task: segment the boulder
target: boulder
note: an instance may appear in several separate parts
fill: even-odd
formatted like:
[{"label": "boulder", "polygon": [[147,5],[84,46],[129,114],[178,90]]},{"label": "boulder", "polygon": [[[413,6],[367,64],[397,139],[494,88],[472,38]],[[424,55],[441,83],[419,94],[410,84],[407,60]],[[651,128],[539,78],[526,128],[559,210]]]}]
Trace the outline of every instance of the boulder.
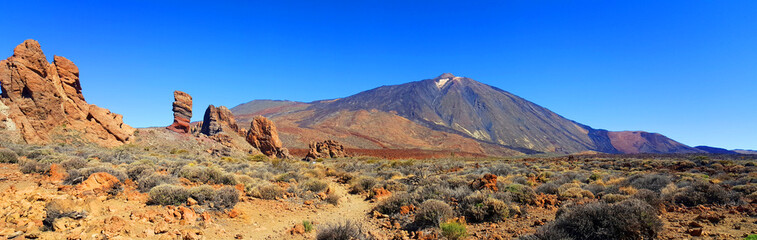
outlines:
[{"label": "boulder", "polygon": [[122,116],[103,108],[88,104],[84,99],[79,78],[79,69],[72,61],[60,56],[55,56],[53,63],[48,63],[46,58],[38,42],[34,40],[26,40],[15,48],[12,56],[5,60],[0,61],[0,86],[2,90],[0,112],[4,119],[0,122],[3,129],[14,131],[24,141],[31,144],[47,144],[52,142],[53,137],[70,131],[79,132],[84,140],[108,147],[117,146],[129,141],[133,135],[135,129],[123,123]]},{"label": "boulder", "polygon": [[310,161],[315,159],[322,158],[330,158],[347,157],[348,155],[345,151],[343,145],[336,141],[332,140],[326,140],[322,142],[311,142],[309,145],[309,151],[306,156],[304,160]]},{"label": "boulder", "polygon": [[259,115],[254,117],[249,130],[246,135],[246,141],[259,150],[264,154],[270,157],[287,158],[291,158],[287,149],[282,147],[282,143],[279,138],[278,132],[276,127],[272,121],[262,116]]},{"label": "boulder", "polygon": [[190,133],[190,122],[192,115],[192,97],[188,94],[184,92],[180,91],[174,91],[173,113],[174,119],[173,124],[166,128],[178,133]]},{"label": "boulder", "polygon": [[120,182],[116,177],[110,174],[103,172],[98,172],[92,174],[84,181],[77,186],[79,191],[92,191],[96,193],[102,193],[107,192],[115,187],[117,187]]}]

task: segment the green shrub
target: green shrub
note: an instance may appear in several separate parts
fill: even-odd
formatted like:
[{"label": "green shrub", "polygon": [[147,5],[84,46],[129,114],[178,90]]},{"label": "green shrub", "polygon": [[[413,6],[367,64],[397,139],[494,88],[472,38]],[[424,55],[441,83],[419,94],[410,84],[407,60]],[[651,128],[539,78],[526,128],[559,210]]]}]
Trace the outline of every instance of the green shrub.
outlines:
[{"label": "green shrub", "polygon": [[429,199],[424,202],[419,206],[417,211],[415,215],[415,223],[421,226],[439,226],[441,223],[446,221],[454,216],[454,213],[451,207],[446,203],[440,200],[433,199]]},{"label": "green shrub", "polygon": [[17,163],[18,161],[18,155],[13,151],[12,150],[3,148],[4,149],[0,149],[0,163]]},{"label": "green shrub", "polygon": [[744,237],[744,240],[757,240],[757,234],[752,234],[748,235],[745,239]]},{"label": "green shrub", "polygon": [[311,232],[313,230],[313,226],[311,222],[306,220],[305,220],[302,222],[305,232]]},{"label": "green shrub", "polygon": [[154,187],[150,190],[149,194],[149,198],[146,204],[157,205],[180,205],[186,202],[189,196],[189,191],[183,187],[172,185],[165,184]]},{"label": "green shrub", "polygon": [[441,225],[442,235],[448,239],[452,240],[456,240],[465,239],[466,236],[467,238],[467,228],[464,224],[456,222],[448,222],[446,223],[442,223]]}]

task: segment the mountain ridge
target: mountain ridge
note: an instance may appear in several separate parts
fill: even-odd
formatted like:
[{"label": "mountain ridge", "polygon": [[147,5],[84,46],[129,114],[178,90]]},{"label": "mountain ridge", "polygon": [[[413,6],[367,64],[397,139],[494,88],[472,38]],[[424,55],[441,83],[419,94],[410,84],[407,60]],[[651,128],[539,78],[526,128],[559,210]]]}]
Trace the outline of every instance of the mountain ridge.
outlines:
[{"label": "mountain ridge", "polygon": [[465,137],[487,145],[493,145],[524,153],[538,153],[545,152],[568,153],[591,151],[610,153],[627,153],[650,152],[658,153],[677,152],[702,152],[700,150],[681,144],[660,134],[637,131],[614,132],[590,127],[566,118],[550,110],[497,87],[491,86],[466,77],[458,77],[448,72],[435,78],[409,82],[404,84],[385,85],[342,98],[304,103],[291,101],[271,108],[263,107],[269,103],[252,101],[232,108],[233,113],[243,119],[252,112],[243,110],[242,106],[258,105],[255,113],[272,116],[284,116],[299,112],[309,112],[294,120],[292,127],[307,129],[321,128],[324,122],[329,121],[339,114],[349,114],[359,111],[378,111],[399,116],[426,128],[430,131],[447,133]]}]

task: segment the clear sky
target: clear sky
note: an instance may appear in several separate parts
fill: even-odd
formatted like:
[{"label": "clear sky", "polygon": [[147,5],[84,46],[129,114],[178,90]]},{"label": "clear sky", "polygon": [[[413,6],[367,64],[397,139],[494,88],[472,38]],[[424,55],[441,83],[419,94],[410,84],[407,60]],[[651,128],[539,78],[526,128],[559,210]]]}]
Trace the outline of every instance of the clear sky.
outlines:
[{"label": "clear sky", "polygon": [[200,120],[208,104],[232,106],[255,99],[280,99],[307,101],[344,97],[375,87],[431,78],[446,72],[475,79],[511,92],[569,118],[596,128],[612,130],[642,130],[661,133],[688,145],[757,149],[757,1],[747,0],[722,1],[562,1],[353,1],[212,1],[107,1],[4,1],[0,27],[0,58],[10,57],[14,47],[26,39],[38,39],[50,61],[53,55],[66,56],[79,66],[84,94],[87,101],[123,115],[127,124],[138,127],[169,125],[172,121],[171,105],[173,89],[185,91],[194,97],[194,121]]}]

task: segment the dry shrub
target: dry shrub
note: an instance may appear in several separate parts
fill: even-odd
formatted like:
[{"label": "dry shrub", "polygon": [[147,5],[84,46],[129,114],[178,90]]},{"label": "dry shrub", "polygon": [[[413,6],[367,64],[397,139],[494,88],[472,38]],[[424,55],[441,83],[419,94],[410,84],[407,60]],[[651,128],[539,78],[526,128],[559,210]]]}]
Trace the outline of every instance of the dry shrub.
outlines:
[{"label": "dry shrub", "polygon": [[474,222],[486,222],[484,221],[494,222],[502,220],[510,216],[510,212],[508,206],[504,201],[497,199],[481,192],[477,192],[464,198],[462,202],[462,206],[463,214],[469,219]]},{"label": "dry shrub", "polygon": [[556,218],[556,220],[538,229],[535,234],[520,238],[526,240],[569,239],[585,239],[590,240],[613,239],[629,240],[644,239],[656,239],[658,232],[662,230],[662,223],[658,217],[654,208],[645,202],[637,199],[631,199],[613,204],[609,204],[600,202],[587,204],[574,207],[565,211]]},{"label": "dry shrub", "polygon": [[419,206],[415,216],[415,223],[421,226],[440,226],[440,224],[446,221],[454,216],[454,213],[451,207],[443,201],[434,199],[430,199],[425,201]]},{"label": "dry shrub", "polygon": [[186,202],[189,196],[189,191],[183,187],[172,185],[165,184],[154,187],[150,190],[149,194],[149,198],[146,204],[163,205],[180,205]]},{"label": "dry shrub", "polygon": [[18,155],[13,151],[9,149],[3,148],[4,149],[0,149],[0,163],[17,163],[18,161]]},{"label": "dry shrub", "polygon": [[277,185],[268,183],[262,186],[259,186],[254,190],[252,195],[259,198],[264,199],[272,200],[278,198],[283,197],[284,193],[285,193],[284,189]]},{"label": "dry shrub", "polygon": [[335,224],[330,225],[326,227],[319,231],[316,237],[317,240],[365,240],[369,239],[367,232],[363,228],[363,227],[360,223],[347,220],[346,222]]},{"label": "dry shrub", "polygon": [[339,203],[340,198],[341,200],[341,195],[338,194],[334,192],[330,192],[332,193],[327,194],[327,198],[326,196],[325,201],[335,206],[337,206]]},{"label": "dry shrub", "polygon": [[407,193],[400,193],[398,194],[394,194],[386,199],[380,202],[375,208],[375,210],[381,213],[386,214],[391,214],[400,213],[401,207],[411,205],[415,205],[416,202],[411,194]]}]

